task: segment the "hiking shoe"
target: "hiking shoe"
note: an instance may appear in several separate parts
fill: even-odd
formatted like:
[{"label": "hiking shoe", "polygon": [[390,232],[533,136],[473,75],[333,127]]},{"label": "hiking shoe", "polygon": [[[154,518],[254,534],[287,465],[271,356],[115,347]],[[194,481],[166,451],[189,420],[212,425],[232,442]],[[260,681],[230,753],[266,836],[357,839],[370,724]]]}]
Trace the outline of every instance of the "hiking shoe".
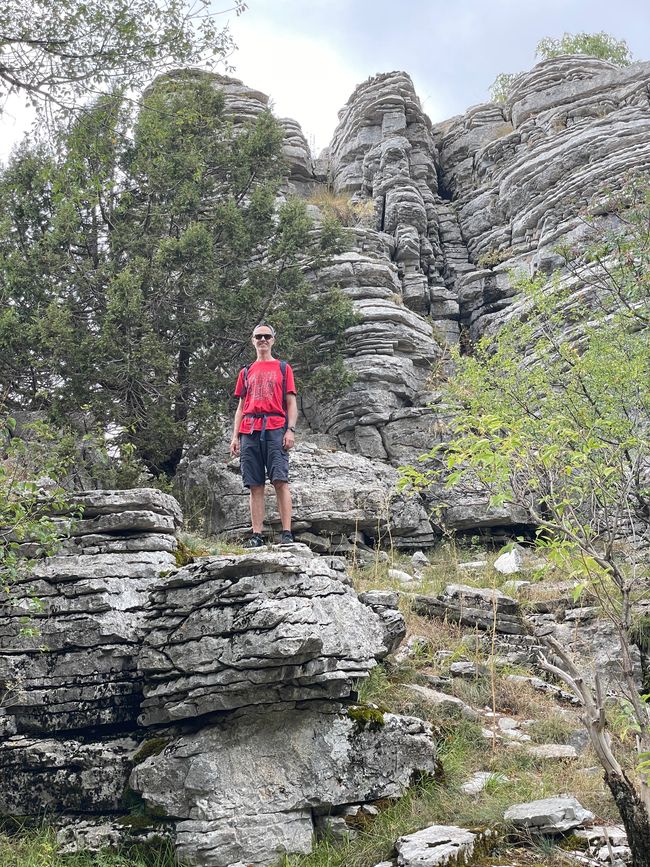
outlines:
[{"label": "hiking shoe", "polygon": [[294,542],[294,540],[292,532],[288,530],[283,530],[281,535],[280,544],[290,544]]},{"label": "hiking shoe", "polygon": [[253,533],[249,540],[242,545],[246,549],[251,549],[255,548],[264,547],[265,545],[264,539],[262,535],[258,533]]}]

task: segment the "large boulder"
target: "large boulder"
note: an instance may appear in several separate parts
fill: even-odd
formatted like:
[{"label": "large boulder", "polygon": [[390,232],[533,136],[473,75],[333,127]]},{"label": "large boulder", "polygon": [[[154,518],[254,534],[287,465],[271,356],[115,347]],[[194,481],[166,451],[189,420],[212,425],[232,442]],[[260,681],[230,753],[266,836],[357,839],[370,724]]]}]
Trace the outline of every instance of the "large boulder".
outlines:
[{"label": "large boulder", "polygon": [[350,698],[356,682],[375,665],[375,657],[387,654],[382,621],[328,565],[304,546],[296,545],[290,550],[205,558],[169,576],[151,596],[151,611],[138,666],[145,682],[140,721],[145,725],[189,719],[217,711],[281,703],[293,706],[300,701]]},{"label": "large boulder", "polygon": [[149,806],[175,820],[178,854],[185,862],[202,867],[234,867],[243,863],[257,867],[275,864],[281,852],[306,853],[311,852],[314,814],[327,813],[335,806],[398,797],[419,774],[437,772],[436,754],[430,726],[417,719],[377,713],[371,716],[326,713],[306,707],[300,710],[262,709],[234,716],[178,739],[160,753],[137,766],[131,776],[131,788],[141,793]]}]

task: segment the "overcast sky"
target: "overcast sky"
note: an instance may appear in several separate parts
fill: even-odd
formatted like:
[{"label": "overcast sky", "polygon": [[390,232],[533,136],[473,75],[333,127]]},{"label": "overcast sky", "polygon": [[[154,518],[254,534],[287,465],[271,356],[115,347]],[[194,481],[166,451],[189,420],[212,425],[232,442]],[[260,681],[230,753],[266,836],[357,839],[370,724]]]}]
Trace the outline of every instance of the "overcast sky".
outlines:
[{"label": "overcast sky", "polygon": [[295,118],[318,150],[328,144],[337,122],[337,111],[343,106],[356,85],[376,73],[402,69],[410,74],[425,110],[436,123],[488,99],[488,90],[498,72],[518,72],[534,66],[535,45],[544,36],[560,37],[565,32],[606,32],[627,42],[636,60],[650,60],[650,4],[645,0],[248,0],[248,11],[239,17],[231,17],[230,24],[238,49],[230,61],[236,66],[236,77],[272,96],[277,114]]},{"label": "overcast sky", "polygon": [[[236,77],[271,96],[277,115],[296,118],[316,152],[328,144],[337,122],[337,114],[357,84],[378,72],[405,70],[411,75],[424,108],[435,123],[463,112],[470,106],[488,100],[488,89],[498,72],[519,72],[533,66],[535,45],[544,36],[560,37],[564,32],[606,32],[627,42],[636,60],[650,60],[650,5],[647,0],[248,0],[248,9],[242,16],[226,15],[238,48],[230,59]],[[5,158],[26,125],[21,107],[15,104],[0,119],[0,158]],[[230,0],[212,0],[214,10],[226,9]]]}]

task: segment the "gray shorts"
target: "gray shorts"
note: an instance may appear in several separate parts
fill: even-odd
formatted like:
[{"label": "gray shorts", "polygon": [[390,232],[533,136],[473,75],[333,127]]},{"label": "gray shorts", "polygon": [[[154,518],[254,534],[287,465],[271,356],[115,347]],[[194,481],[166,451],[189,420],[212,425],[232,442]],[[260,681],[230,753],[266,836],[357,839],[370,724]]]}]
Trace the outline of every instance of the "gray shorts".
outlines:
[{"label": "gray shorts", "polygon": [[248,488],[265,484],[267,472],[270,482],[283,481],[289,481],[289,459],[288,452],[283,449],[284,428],[272,430],[267,430],[263,440],[260,431],[255,431],[250,434],[241,434],[240,439],[240,462],[243,484]]}]

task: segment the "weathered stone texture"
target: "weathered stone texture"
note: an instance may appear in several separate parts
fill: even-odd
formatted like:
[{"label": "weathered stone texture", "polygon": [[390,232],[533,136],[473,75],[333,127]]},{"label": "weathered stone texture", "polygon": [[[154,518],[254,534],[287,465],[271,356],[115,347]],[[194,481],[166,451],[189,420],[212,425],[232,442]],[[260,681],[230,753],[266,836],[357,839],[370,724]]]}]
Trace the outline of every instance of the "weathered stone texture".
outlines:
[{"label": "weathered stone texture", "polygon": [[179,571],[152,594],[148,630],[140,657],[140,668],[145,682],[141,721],[144,725],[192,718],[212,712],[262,704],[291,703],[308,700],[349,698],[357,678],[366,676],[378,655],[385,655],[390,648],[384,647],[382,621],[328,566],[305,547],[296,545],[291,552],[269,552],[204,559]]},{"label": "weathered stone texture", "polygon": [[413,718],[385,714],[381,725],[374,726],[358,723],[344,715],[271,709],[233,718],[177,740],[172,747],[138,765],[131,777],[131,787],[142,793],[147,803],[176,818],[179,857],[202,867],[227,867],[234,864],[271,865],[281,851],[308,853],[311,849],[313,832],[312,811],[328,812],[331,806],[400,796],[417,771],[436,772],[437,764],[429,725]]},{"label": "weathered stone texture", "polygon": [[141,681],[137,671],[138,647],[144,633],[144,614],[150,591],[159,581],[161,573],[176,568],[174,531],[183,518],[176,499],[150,488],[125,491],[90,491],[74,496],[72,506],[86,517],[61,523],[68,535],[56,556],[38,560],[12,585],[11,594],[3,601],[0,631],[0,680],[6,693],[3,703],[16,732],[43,733],[81,729],[93,726],[127,724],[136,721],[141,693]]},{"label": "weathered stone texture", "polygon": [[[419,498],[396,494],[397,471],[388,464],[338,450],[322,448],[300,441],[291,454],[291,482],[294,504],[293,529],[298,539],[305,538],[320,551],[345,552],[352,550],[357,534],[361,533],[367,541],[388,537],[388,525],[394,543],[401,546],[419,546],[432,543],[434,536],[428,516]],[[191,502],[199,503],[198,509],[206,518],[206,529],[213,534],[228,533],[241,536],[250,526],[248,495],[242,484],[238,462],[228,460],[223,452],[195,460],[182,469],[178,481],[182,498],[191,510]],[[272,526],[279,527],[279,516],[275,508],[274,496],[269,489],[267,499],[268,519]]]},{"label": "weathered stone texture", "polygon": [[623,69],[606,62],[582,56],[567,56],[539,62],[532,70],[519,76],[504,106],[478,105],[456,119],[434,129],[434,137],[439,148],[442,186],[454,198],[463,237],[475,264],[485,254],[497,255],[502,264],[492,273],[468,274],[459,284],[461,319],[470,326],[473,338],[481,335],[494,313],[507,306],[514,293],[507,272],[509,268],[550,270],[563,264],[552,248],[581,228],[581,214],[609,190],[620,188],[627,174],[647,172],[650,167],[650,104],[647,91],[650,63],[638,63]]}]

